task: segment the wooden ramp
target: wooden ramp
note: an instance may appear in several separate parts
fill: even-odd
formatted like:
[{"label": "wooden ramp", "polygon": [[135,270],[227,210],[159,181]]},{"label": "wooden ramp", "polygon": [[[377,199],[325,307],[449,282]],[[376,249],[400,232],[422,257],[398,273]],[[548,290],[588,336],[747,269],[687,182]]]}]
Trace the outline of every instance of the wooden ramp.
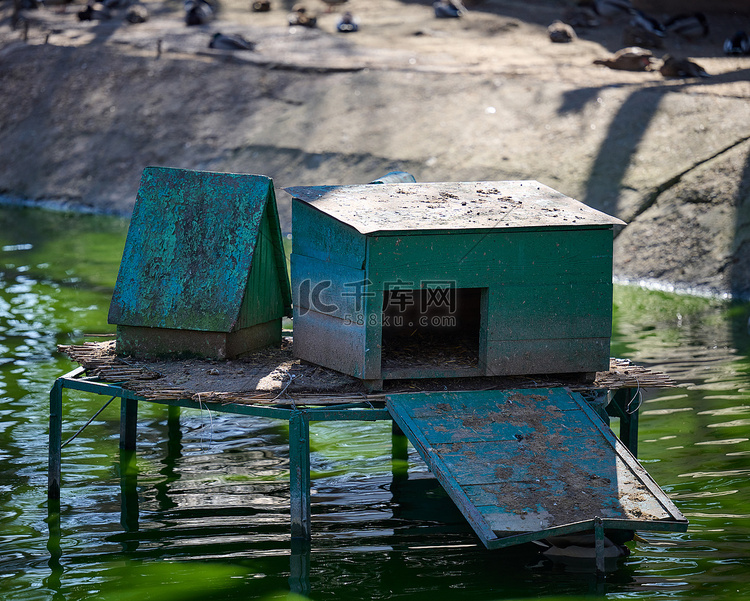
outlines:
[{"label": "wooden ramp", "polygon": [[494,549],[553,536],[592,531],[603,540],[603,529],[686,531],[687,521],[650,476],[578,393],[562,388],[547,389],[396,394],[387,398],[388,410],[472,526],[486,547]]}]

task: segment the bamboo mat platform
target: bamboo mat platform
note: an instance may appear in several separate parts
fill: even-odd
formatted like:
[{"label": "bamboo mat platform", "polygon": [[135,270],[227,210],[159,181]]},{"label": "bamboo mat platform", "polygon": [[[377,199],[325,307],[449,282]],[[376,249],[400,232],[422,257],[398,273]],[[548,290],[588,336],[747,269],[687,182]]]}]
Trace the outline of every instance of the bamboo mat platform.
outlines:
[{"label": "bamboo mat platform", "polygon": [[583,382],[575,376],[524,376],[385,381],[383,393],[368,393],[360,380],[292,357],[292,337],[285,337],[280,348],[268,348],[239,359],[220,361],[193,359],[159,359],[147,360],[116,356],[114,340],[57,347],[59,351],[86,369],[86,373],[104,382],[117,384],[146,399],[189,399],[206,403],[225,403],[271,405],[327,405],[354,402],[383,402],[387,394],[441,390],[480,390],[553,387],[563,386],[575,391],[617,390],[623,388],[661,388],[675,386],[674,382],[664,374],[653,372],[626,359],[611,359],[610,371],[597,373],[594,383]]}]

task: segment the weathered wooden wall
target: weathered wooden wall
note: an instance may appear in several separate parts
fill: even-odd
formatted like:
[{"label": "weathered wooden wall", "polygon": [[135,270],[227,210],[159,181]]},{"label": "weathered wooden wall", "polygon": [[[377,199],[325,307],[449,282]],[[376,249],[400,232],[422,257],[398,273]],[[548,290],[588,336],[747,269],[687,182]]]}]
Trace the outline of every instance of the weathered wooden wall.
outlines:
[{"label": "weathered wooden wall", "polygon": [[[292,270],[295,313],[295,346],[298,356],[361,378],[372,379],[381,377],[381,321],[384,293],[389,283],[401,281],[419,290],[428,281],[453,281],[456,288],[485,289],[485,307],[480,334],[479,375],[500,375],[530,373],[591,372],[608,368],[611,327],[612,285],[612,232],[610,228],[541,229],[432,233],[428,235],[390,235],[366,236],[295,200]],[[358,305],[352,284],[367,280],[368,286]],[[317,307],[310,297],[318,284]]]}]

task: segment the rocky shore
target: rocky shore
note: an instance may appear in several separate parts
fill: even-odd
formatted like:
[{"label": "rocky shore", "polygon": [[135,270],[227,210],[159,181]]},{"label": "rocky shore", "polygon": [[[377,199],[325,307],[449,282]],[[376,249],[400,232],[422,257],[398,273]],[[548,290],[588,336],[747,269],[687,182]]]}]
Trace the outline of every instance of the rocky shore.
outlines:
[{"label": "rocky shore", "polygon": [[[25,13],[25,21],[13,28],[11,3],[3,4],[0,20],[0,194],[7,198],[130,214],[143,168],[150,165],[264,174],[275,179],[283,229],[290,230],[290,198],[281,188],[292,185],[363,183],[394,169],[408,170],[420,181],[536,180],[628,222],[615,241],[615,274],[620,280],[659,283],[688,291],[750,299],[750,56],[725,56],[722,42],[740,28],[750,32],[750,15],[708,13],[709,35],[694,40],[667,34],[662,49],[653,49],[655,67],[667,53],[697,61],[711,77],[666,78],[657,70],[638,72],[615,70],[593,63],[622,48],[626,16],[601,19],[594,27],[576,28],[576,39],[566,44],[552,43],[546,28],[576,3],[559,0],[489,0],[473,5],[458,19],[435,19],[430,1],[352,0],[331,10],[320,0],[307,0],[308,12],[317,12],[317,28],[290,27],[286,19],[292,4],[272,1],[270,12],[252,13],[249,0],[225,0],[215,19],[204,25],[186,27],[181,1],[146,0],[147,22],[128,24],[124,9],[114,9],[109,20],[80,21],[81,4],[48,5]],[[241,35],[255,43],[254,50],[231,51],[208,48],[215,32]],[[360,27],[356,33],[339,34],[335,26],[344,10],[351,10]]]}]

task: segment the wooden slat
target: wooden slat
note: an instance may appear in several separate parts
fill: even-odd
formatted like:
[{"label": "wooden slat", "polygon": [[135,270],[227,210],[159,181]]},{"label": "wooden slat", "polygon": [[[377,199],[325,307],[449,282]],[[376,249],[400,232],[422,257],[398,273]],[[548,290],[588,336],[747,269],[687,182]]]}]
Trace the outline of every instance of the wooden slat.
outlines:
[{"label": "wooden slat", "polygon": [[332,368],[360,378],[367,378],[365,361],[366,355],[366,327],[325,314],[309,311],[303,316],[299,316],[299,309],[295,305],[294,312],[295,335],[294,342],[294,356],[304,360],[309,360],[319,365]]},{"label": "wooden slat", "polygon": [[375,282],[402,280],[418,282],[422,280],[455,280],[458,287],[483,287],[489,284],[518,285],[541,284],[554,285],[605,284],[611,287],[612,233],[607,229],[568,232],[552,231],[517,232],[495,230],[473,234],[457,232],[403,237],[383,236],[371,238],[368,265],[368,276]]},{"label": "wooden slat", "polygon": [[540,373],[568,373],[598,371],[605,370],[609,364],[610,338],[549,339],[519,340],[492,340],[487,343],[486,375],[501,376]]},{"label": "wooden slat", "polygon": [[[292,279],[295,283],[293,290],[293,300],[295,308],[322,312],[323,307],[328,315],[343,320],[355,321],[360,317],[364,321],[364,302],[367,295],[376,293],[370,287],[363,284],[366,276],[365,271],[334,263],[327,263],[315,258],[294,253],[290,256],[291,262]],[[382,292],[379,297],[382,304]]]},{"label": "wooden slat", "polygon": [[279,282],[288,282],[285,260],[275,206],[270,200],[265,209],[261,222],[252,265],[248,277],[246,290],[238,320],[235,329],[239,329],[291,315],[291,297],[289,285],[280,286]]},{"label": "wooden slat", "polygon": [[[547,413],[553,413],[580,409],[569,394],[561,394],[559,388],[540,388],[536,390],[508,390],[493,398],[483,409],[482,413],[500,411],[507,415],[517,415],[537,407],[550,395],[554,394],[556,403],[551,407],[545,402]],[[404,403],[403,408],[407,415],[421,418],[446,415],[446,413],[471,411],[474,404],[471,397],[460,391],[439,392],[428,392],[412,395],[408,403]]]},{"label": "wooden slat", "polygon": [[496,318],[489,323],[488,334],[489,341],[518,340],[610,338],[612,322],[612,283],[600,283],[578,282],[565,285],[549,285],[545,279],[532,284],[496,286],[490,290],[489,304],[496,308]]},{"label": "wooden slat", "polygon": [[365,238],[361,236],[352,228],[331,220],[314,207],[293,198],[292,227],[294,234],[292,241],[292,252],[327,262],[336,263],[354,269],[363,269],[365,257]]}]

